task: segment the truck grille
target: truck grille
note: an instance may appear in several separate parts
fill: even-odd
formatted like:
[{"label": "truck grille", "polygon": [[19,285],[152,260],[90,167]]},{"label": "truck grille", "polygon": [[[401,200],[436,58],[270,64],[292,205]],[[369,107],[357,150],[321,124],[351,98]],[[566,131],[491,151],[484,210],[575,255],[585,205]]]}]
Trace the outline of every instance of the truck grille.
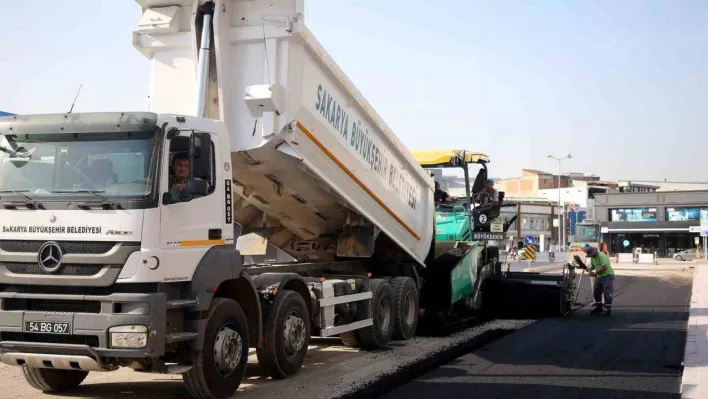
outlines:
[{"label": "truck grille", "polygon": [[21,311],[42,312],[65,313],[86,313],[99,314],[101,310],[101,301],[95,301],[60,300],[12,298],[7,298],[2,300],[2,309],[8,311]]},{"label": "truck grille", "polygon": [[2,265],[6,267],[10,272],[15,274],[36,275],[72,276],[93,276],[99,273],[104,266],[102,265],[78,264],[71,264],[63,265],[59,271],[53,273],[49,273],[44,270],[36,263],[0,263]]},{"label": "truck grille", "polygon": [[[75,254],[102,254],[111,250],[116,244],[115,242],[95,242],[73,241],[58,241],[57,243],[61,248],[64,254],[70,253]],[[23,253],[34,252],[38,252],[41,246],[48,241],[44,240],[38,241],[3,240],[0,240],[0,249],[7,252],[18,252]]]}]

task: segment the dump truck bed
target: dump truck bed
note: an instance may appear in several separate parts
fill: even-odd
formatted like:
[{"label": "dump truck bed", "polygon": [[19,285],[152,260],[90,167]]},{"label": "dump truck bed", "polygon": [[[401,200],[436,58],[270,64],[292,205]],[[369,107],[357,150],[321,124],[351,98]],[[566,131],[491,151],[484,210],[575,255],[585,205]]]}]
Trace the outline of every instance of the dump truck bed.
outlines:
[{"label": "dump truck bed", "polygon": [[[335,259],[333,241],[341,234],[343,225],[361,225],[360,216],[380,229],[399,250],[421,265],[430,249],[433,231],[433,182],[303,23],[304,2],[296,0],[259,1],[223,0],[215,3],[213,50],[216,81],[209,82],[207,117],[224,120],[231,140],[231,168],[233,173],[234,221],[242,225],[246,234],[238,240],[244,255],[266,249],[263,238],[303,262]],[[165,8],[144,24],[158,25],[153,34],[136,36],[134,41],[139,49],[152,57],[151,111],[192,114],[196,88],[194,66],[201,40],[189,30],[191,1]],[[176,81],[184,82],[178,91],[174,86]]]}]

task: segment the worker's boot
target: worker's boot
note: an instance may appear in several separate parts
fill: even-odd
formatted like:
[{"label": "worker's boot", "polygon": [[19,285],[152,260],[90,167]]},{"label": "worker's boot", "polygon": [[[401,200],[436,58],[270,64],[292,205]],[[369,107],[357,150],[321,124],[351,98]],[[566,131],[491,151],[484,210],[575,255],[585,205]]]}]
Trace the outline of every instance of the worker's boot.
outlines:
[{"label": "worker's boot", "polygon": [[590,313],[592,315],[597,315],[603,313],[603,308],[602,304],[596,304],[595,303],[594,308]]},{"label": "worker's boot", "polygon": [[611,307],[606,307],[604,311],[600,314],[603,316],[610,316],[612,315],[611,311]]}]

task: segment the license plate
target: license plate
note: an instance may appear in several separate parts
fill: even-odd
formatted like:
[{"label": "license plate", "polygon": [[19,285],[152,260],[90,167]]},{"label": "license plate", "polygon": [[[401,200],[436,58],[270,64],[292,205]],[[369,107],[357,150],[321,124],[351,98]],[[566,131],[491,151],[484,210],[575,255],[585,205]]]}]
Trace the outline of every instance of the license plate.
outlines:
[{"label": "license plate", "polygon": [[47,322],[29,321],[25,321],[25,332],[35,333],[56,334],[70,334],[69,323],[65,322]]}]

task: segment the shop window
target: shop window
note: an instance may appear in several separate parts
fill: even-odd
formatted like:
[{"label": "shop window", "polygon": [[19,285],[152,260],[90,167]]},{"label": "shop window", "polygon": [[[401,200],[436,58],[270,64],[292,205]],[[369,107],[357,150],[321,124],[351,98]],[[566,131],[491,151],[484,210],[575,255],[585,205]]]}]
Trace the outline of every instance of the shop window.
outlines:
[{"label": "shop window", "polygon": [[667,221],[673,222],[684,221],[699,221],[700,217],[701,211],[708,212],[708,207],[667,207],[665,211],[665,216]]},{"label": "shop window", "polygon": [[657,208],[620,208],[618,209],[610,209],[610,222],[657,222]]}]

